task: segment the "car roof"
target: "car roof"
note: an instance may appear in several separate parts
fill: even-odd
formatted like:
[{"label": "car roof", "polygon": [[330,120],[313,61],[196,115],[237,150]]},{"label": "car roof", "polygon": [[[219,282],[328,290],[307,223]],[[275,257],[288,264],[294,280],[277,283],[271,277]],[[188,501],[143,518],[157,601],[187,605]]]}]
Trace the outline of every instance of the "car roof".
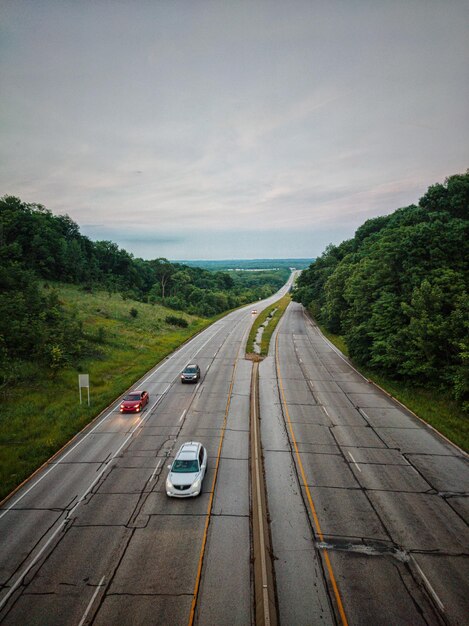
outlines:
[{"label": "car roof", "polygon": [[203,445],[198,442],[185,442],[181,447],[178,452],[176,456],[177,459],[187,460],[191,460],[196,458],[200,447]]},{"label": "car roof", "polygon": [[193,363],[188,364],[186,365],[186,369],[189,368],[196,368],[197,366],[197,364]]},{"label": "car roof", "polygon": [[144,392],[144,390],[133,390],[128,393],[130,394],[140,394]]}]

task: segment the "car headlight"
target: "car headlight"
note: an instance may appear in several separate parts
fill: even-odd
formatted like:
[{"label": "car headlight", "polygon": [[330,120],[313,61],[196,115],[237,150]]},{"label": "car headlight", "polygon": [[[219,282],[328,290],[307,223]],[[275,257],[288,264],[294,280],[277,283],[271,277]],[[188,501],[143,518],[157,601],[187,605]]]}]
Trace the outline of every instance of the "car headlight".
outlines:
[{"label": "car headlight", "polygon": [[195,480],[191,487],[192,489],[197,490],[200,488],[201,484],[201,479],[199,478],[196,480]]},{"label": "car headlight", "polygon": [[169,490],[173,489],[173,485],[169,477],[169,475],[166,480],[166,489]]}]

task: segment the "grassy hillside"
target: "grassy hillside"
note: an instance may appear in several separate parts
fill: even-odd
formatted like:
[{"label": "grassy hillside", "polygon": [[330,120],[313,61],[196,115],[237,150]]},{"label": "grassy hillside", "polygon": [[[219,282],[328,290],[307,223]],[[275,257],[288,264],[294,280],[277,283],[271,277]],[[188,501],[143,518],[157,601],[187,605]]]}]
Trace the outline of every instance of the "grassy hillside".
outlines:
[{"label": "grassy hillside", "polygon": [[[120,295],[104,292],[86,293],[78,287],[67,285],[56,285],[61,300],[66,307],[76,311],[83,324],[86,356],[77,363],[72,363],[52,377],[50,370],[33,363],[23,363],[19,381],[14,385],[1,389],[2,409],[0,420],[0,499],[7,494],[127,388],[147,371],[191,336],[207,326],[213,321],[192,316],[162,307],[124,299]],[[78,388],[78,373],[90,373],[91,405],[79,404]],[[169,314],[187,320],[187,329],[170,325],[164,320]]]}]

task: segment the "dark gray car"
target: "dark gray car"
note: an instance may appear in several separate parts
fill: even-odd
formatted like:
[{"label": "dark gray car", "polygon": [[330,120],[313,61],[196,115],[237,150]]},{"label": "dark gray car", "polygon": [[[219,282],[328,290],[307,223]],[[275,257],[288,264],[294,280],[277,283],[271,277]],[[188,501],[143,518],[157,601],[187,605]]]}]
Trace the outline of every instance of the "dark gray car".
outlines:
[{"label": "dark gray car", "polygon": [[198,382],[200,379],[200,367],[196,364],[188,364],[185,368],[181,374],[181,383],[192,382]]}]

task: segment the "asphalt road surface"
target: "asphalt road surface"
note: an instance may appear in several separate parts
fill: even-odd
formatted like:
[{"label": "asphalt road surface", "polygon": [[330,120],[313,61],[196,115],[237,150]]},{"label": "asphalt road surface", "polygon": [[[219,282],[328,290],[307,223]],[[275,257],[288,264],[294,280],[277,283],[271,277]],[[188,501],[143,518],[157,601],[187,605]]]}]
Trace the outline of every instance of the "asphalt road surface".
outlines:
[{"label": "asphalt road surface", "polygon": [[300,305],[291,304],[279,328],[271,354],[260,366],[260,387],[263,446],[280,620],[281,624],[349,624],[378,625],[469,624],[469,467],[467,457],[356,372],[308,319]]},{"label": "asphalt road surface", "polygon": [[[148,389],[151,400],[142,414],[119,414],[119,400],[0,508],[0,623],[20,625],[149,624],[250,624],[253,615],[251,562],[249,464],[249,407],[252,362],[244,359],[245,342],[254,317],[247,306],[223,318],[191,340],[144,377],[134,388]],[[209,463],[201,495],[195,499],[168,499],[165,492],[166,467],[183,441],[200,440],[208,451]],[[198,385],[181,384],[178,376],[187,363],[197,361],[203,373]],[[259,311],[285,293],[292,280],[276,296],[255,305]]]},{"label": "asphalt road surface", "polygon": [[[120,415],[117,402],[0,508],[0,624],[24,625],[245,624],[254,624],[249,455],[250,390],[252,363],[244,358],[245,341],[253,318],[250,307],[231,313],[186,344],[144,377],[140,385],[150,392],[150,403],[141,415]],[[269,357],[260,364],[260,416],[279,620],[282,625],[321,624],[467,624],[469,612],[468,498],[469,472],[467,457],[366,381],[321,336],[297,304],[291,304],[280,325]],[[168,499],[164,487],[168,464],[182,442],[200,440],[209,451],[208,469],[201,496],[193,500]],[[200,364],[203,377],[198,385],[181,385],[178,373],[192,360]],[[255,305],[259,311],[280,295]]]}]

